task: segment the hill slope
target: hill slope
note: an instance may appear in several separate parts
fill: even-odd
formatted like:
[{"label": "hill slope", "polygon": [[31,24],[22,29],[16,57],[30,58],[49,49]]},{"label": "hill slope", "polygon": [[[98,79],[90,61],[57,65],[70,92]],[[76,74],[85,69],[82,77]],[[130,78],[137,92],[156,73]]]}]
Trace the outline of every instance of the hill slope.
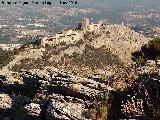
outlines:
[{"label": "hill slope", "polygon": [[[149,115],[148,110],[149,110],[157,116],[159,112],[159,105],[157,108],[155,104],[160,102],[156,101],[151,101],[145,98],[155,97],[158,98],[155,94],[150,94],[149,89],[151,84],[153,80],[156,80],[153,86],[150,87],[154,88],[153,93],[156,89],[158,94],[159,90],[159,84],[155,87],[155,83],[159,83],[159,76],[156,67],[152,70],[150,66],[145,66],[146,69],[149,69],[148,73],[144,72],[148,71],[141,67],[140,68],[135,66],[125,67],[131,62],[131,52],[138,50],[144,43],[148,43],[148,39],[141,35],[123,26],[113,25],[106,25],[101,29],[99,34],[86,33],[83,40],[79,40],[78,43],[66,45],[65,43],[55,46],[48,46],[40,48],[30,45],[26,48],[20,48],[17,53],[16,51],[6,55],[14,55],[8,61],[9,63],[2,68],[0,72],[0,114],[0,119],[3,119],[7,117],[14,119],[22,119],[49,120],[54,119],[77,120],[85,119],[102,120],[106,120],[109,116],[111,119],[127,118],[137,117],[137,115],[143,116],[144,114]],[[145,82],[147,74],[152,72],[156,72],[152,75],[158,78],[154,78],[147,82]],[[149,108],[148,100],[153,103],[153,108]],[[142,106],[137,106],[142,102],[146,103]],[[129,111],[125,108],[135,108]],[[137,105],[133,107],[133,103],[129,101],[132,101]],[[144,89],[139,82],[140,82],[144,85]],[[134,112],[139,109],[138,113]],[[133,98],[137,98],[134,102]],[[7,58],[3,56],[4,60]],[[128,94],[129,91],[132,94]]]},{"label": "hill slope", "polygon": [[101,29],[101,32],[99,37],[95,38],[94,39],[91,44],[93,46],[96,48],[98,48],[104,45],[106,45],[107,50],[108,49],[114,54],[118,55],[121,60],[127,64],[131,62],[131,53],[135,51],[140,49],[142,45],[147,44],[149,40],[147,38],[140,34],[124,26],[118,25],[107,25]]}]

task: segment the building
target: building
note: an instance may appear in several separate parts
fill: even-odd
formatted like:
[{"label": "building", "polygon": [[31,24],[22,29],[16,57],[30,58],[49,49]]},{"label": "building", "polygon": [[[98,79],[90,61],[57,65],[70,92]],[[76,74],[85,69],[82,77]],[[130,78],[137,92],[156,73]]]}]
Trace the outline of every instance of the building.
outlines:
[{"label": "building", "polygon": [[72,34],[73,31],[69,29],[63,29],[62,32],[62,34],[67,35]]},{"label": "building", "polygon": [[84,30],[88,30],[89,24],[89,19],[85,18],[83,18],[81,24],[82,22],[81,27],[81,29]]},{"label": "building", "polygon": [[96,33],[99,33],[100,28],[101,24],[97,23],[99,24],[95,24],[91,23],[93,24],[89,25],[88,31]]},{"label": "building", "polygon": [[91,23],[90,25],[89,20],[90,19],[84,18],[82,19],[82,23],[81,23],[77,26],[81,29],[78,30],[64,29],[61,31],[63,32],[57,33],[53,36],[44,37],[41,41],[41,45],[45,46],[46,44],[53,45],[60,44],[58,43],[65,42],[67,44],[76,42],[80,40],[81,38],[82,40],[84,36],[84,32],[88,32],[86,31],[92,32],[96,34],[97,33],[99,33],[100,27],[102,24],[102,22],[101,21],[96,24]]},{"label": "building", "polygon": [[[100,27],[102,25],[102,21],[99,21],[99,22],[95,24],[91,23],[90,25],[89,19],[85,18],[83,18],[82,21],[81,26],[81,30],[92,32],[97,33],[99,33]],[[79,26],[78,25],[78,27],[79,27]]]},{"label": "building", "polygon": [[65,42],[67,44],[76,42],[77,41],[78,41],[83,38],[83,33],[81,32],[70,30],[62,30],[62,33],[57,33],[53,36],[44,37],[41,41],[41,45],[45,46],[46,44],[53,45],[60,44],[58,43]]}]

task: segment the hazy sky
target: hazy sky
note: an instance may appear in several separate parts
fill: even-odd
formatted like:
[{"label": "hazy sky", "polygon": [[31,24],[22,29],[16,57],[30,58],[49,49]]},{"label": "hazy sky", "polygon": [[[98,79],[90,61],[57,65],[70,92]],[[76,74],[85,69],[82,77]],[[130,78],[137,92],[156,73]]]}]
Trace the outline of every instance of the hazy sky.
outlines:
[{"label": "hazy sky", "polygon": [[81,4],[85,5],[86,4],[92,6],[97,6],[103,4],[103,6],[105,6],[107,8],[114,8],[116,9],[121,7],[130,6],[132,5],[145,7],[150,8],[156,8],[160,7],[160,0],[78,0]]}]

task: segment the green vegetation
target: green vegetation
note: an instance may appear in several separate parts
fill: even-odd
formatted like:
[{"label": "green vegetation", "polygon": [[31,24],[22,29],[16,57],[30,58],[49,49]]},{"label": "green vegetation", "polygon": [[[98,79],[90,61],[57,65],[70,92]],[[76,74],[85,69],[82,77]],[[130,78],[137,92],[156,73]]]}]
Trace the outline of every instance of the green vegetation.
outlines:
[{"label": "green vegetation", "polygon": [[104,48],[105,47],[97,48],[97,49],[88,45],[87,45],[85,50],[83,54],[82,55],[77,53],[74,53],[72,57],[71,57],[73,61],[74,62],[81,65],[85,65],[93,69],[97,69],[97,68],[102,69],[105,67],[103,66],[114,65],[112,64],[116,65],[114,64],[118,65],[123,66],[123,64],[118,57],[119,56],[114,55],[109,51]]},{"label": "green vegetation", "polygon": [[38,42],[39,41],[34,41],[36,42],[27,42],[20,47],[19,49],[15,49],[12,51],[8,51],[0,50],[1,51],[0,54],[0,68],[3,68],[5,66],[14,59],[14,56],[19,54],[21,52],[25,51],[25,48],[31,48],[29,47],[34,48],[40,48],[41,47]]},{"label": "green vegetation", "polygon": [[89,39],[92,34],[91,32],[86,32],[84,35],[84,39]]},{"label": "green vegetation", "polygon": [[138,56],[135,60],[136,63],[140,64],[145,62],[145,60],[142,56]]},{"label": "green vegetation", "polygon": [[29,47],[34,48],[40,48],[42,46],[40,45],[38,40],[37,40],[33,42],[32,41],[28,41],[22,45],[22,48],[31,48]]},{"label": "green vegetation", "polygon": [[108,30],[106,33],[107,35],[111,33],[109,32]]},{"label": "green vegetation", "polygon": [[75,46],[79,47],[84,44],[84,41],[82,39],[78,41]]},{"label": "green vegetation", "polygon": [[112,94],[105,94],[105,91],[101,97],[100,101],[98,100],[93,103],[93,107],[91,108],[92,112],[92,119],[94,120],[98,120],[96,119],[101,120],[107,120],[108,118],[111,107],[111,100],[110,102],[111,98],[110,99],[111,95]]},{"label": "green vegetation", "polygon": [[8,64],[9,62],[13,60],[14,56],[14,51],[4,51],[0,56],[0,68],[2,68]]},{"label": "green vegetation", "polygon": [[60,43],[61,46],[65,46],[66,45],[66,41],[65,43],[64,41]]},{"label": "green vegetation", "polygon": [[146,45],[142,46],[141,50],[139,51],[135,51],[137,52],[132,53],[132,60],[138,63],[143,63],[147,60],[156,60],[160,59],[160,37],[157,37],[152,40]]},{"label": "green vegetation", "polygon": [[19,49],[15,49],[11,51],[3,50],[1,50],[0,59],[0,68],[3,68],[5,66],[14,59],[14,55],[18,55],[20,51],[21,52],[22,52],[26,49],[25,48],[23,44]]},{"label": "green vegetation", "polygon": [[107,37],[110,33],[108,30],[106,33],[106,35]]},{"label": "green vegetation", "polygon": [[98,103],[95,103],[93,108],[92,109],[92,120],[106,120],[108,116],[109,106],[110,105],[106,105],[100,102],[96,102]]}]

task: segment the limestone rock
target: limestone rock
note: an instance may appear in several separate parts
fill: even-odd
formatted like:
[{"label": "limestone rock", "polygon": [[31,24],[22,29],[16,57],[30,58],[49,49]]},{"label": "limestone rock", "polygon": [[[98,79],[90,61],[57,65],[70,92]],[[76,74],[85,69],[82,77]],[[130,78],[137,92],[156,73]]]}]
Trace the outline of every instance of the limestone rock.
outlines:
[{"label": "limestone rock", "polygon": [[0,108],[4,109],[8,109],[12,107],[12,99],[9,95],[5,94],[0,94]]},{"label": "limestone rock", "polygon": [[41,111],[40,105],[35,103],[30,103],[30,104],[25,106],[25,108],[28,112],[29,114],[35,116],[39,116],[39,115]]}]

